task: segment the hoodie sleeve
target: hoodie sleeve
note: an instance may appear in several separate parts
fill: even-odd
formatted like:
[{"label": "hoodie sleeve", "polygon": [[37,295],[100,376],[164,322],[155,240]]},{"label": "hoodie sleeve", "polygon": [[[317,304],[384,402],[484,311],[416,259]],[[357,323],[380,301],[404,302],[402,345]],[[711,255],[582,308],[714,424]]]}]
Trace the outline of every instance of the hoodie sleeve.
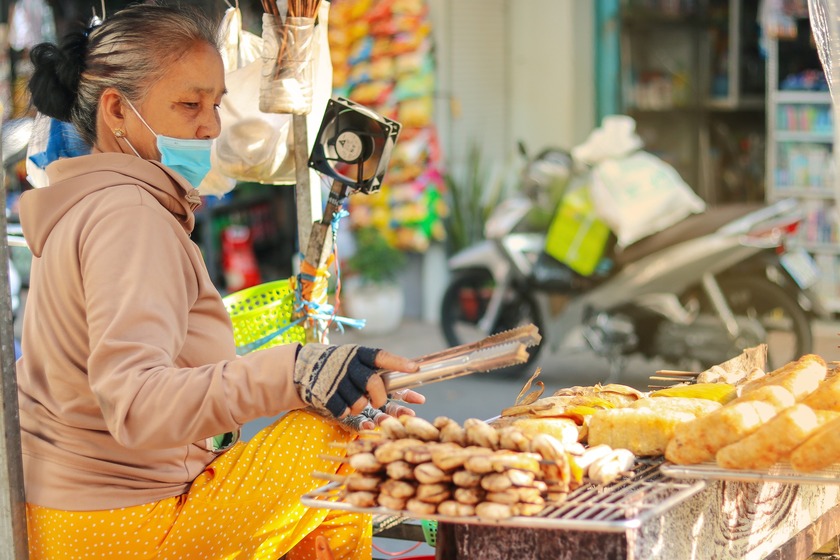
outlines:
[{"label": "hoodie sleeve", "polygon": [[[253,419],[304,406],[291,383],[297,345],[279,346],[243,357],[192,367],[176,367],[176,360],[188,334],[190,311],[198,296],[200,274],[207,274],[195,266],[192,243],[175,220],[149,206],[138,205],[110,212],[90,227],[80,244],[80,257],[91,351],[87,367],[90,387],[98,402],[110,432],[124,447],[161,448],[183,445],[236,428]],[[219,328],[219,336],[230,335],[229,328]],[[219,343],[230,346],[229,339]]]}]

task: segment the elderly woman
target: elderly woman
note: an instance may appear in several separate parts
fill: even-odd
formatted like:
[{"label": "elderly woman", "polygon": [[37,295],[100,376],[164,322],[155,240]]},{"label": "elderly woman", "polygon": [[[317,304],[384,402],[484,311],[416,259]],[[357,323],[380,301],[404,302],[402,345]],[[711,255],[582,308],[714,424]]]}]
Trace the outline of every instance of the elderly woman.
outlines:
[{"label": "elderly woman", "polygon": [[[18,374],[30,555],[31,559],[128,558],[316,558],[317,550],[332,550],[337,558],[363,558],[372,555],[369,517],[301,506],[300,496],[318,486],[312,471],[337,472],[340,466],[319,456],[337,452],[328,444],[354,438],[337,420],[385,405],[387,396],[377,368],[416,371],[416,363],[378,350],[350,345],[280,345],[237,358],[230,320],[191,235],[200,198],[195,189],[209,169],[209,144],[221,131],[217,109],[226,87],[214,26],[198,14],[158,5],[135,5],[110,16],[102,24],[67,37],[61,46],[41,44],[30,53],[36,69],[30,83],[33,104],[41,113],[72,124],[92,147],[92,154],[53,162],[47,169],[51,186],[26,193],[21,200],[21,225],[34,256]],[[245,422],[288,412],[245,444],[232,437]],[[398,405],[393,414],[413,413]],[[423,402],[414,392],[404,400]]]}]

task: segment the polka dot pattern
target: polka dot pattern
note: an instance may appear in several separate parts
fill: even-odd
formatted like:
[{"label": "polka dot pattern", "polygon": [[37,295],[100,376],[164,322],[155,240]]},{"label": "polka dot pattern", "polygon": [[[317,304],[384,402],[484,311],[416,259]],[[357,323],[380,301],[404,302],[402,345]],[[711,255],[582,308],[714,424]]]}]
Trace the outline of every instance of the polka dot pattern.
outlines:
[{"label": "polka dot pattern", "polygon": [[211,560],[234,559],[276,560],[284,556],[289,560],[315,560],[315,536],[326,535],[336,559],[362,559],[371,557],[371,519],[367,515],[304,507],[299,498],[324,483],[311,477],[314,471],[345,473],[346,466],[322,459],[320,455],[336,455],[336,448],[329,446],[329,442],[350,440],[353,436],[336,425],[308,411],[293,411],[263,430],[248,442],[240,442],[214,460],[194,482],[187,494],[144,505],[104,511],[61,511],[28,504],[27,513],[30,560],[111,559]]}]

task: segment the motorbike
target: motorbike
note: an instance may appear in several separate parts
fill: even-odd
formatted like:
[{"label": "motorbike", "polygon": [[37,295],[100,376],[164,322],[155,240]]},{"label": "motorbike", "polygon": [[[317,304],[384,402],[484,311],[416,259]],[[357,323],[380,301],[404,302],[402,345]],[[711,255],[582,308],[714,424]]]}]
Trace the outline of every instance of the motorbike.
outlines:
[{"label": "motorbike", "polygon": [[803,251],[788,250],[788,242],[804,216],[795,200],[783,200],[769,206],[758,204],[732,204],[709,208],[620,250],[613,250],[591,276],[581,276],[569,267],[545,254],[546,232],[527,227],[527,216],[544,203],[536,195],[548,169],[569,172],[563,163],[570,158],[563,150],[547,149],[524,166],[519,195],[505,201],[493,210],[485,225],[485,238],[448,258],[450,280],[442,298],[441,329],[449,345],[459,345],[532,322],[544,336],[541,344],[530,349],[528,363],[505,369],[502,376],[518,376],[532,370],[542,350],[584,349],[608,360],[607,380],[616,381],[628,357],[658,358],[685,371],[699,371],[729,359],[747,348],[767,342],[770,369],[812,351],[811,319],[815,316],[828,316],[813,288],[819,274],[812,258]]}]

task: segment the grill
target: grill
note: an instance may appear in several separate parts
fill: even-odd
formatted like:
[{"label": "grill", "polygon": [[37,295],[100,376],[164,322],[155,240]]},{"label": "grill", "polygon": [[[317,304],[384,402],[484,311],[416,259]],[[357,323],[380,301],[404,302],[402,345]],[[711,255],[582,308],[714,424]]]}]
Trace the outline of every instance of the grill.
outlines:
[{"label": "grill", "polygon": [[763,482],[768,483],[834,485],[840,484],[840,464],[832,465],[824,469],[808,473],[796,472],[788,462],[779,462],[766,471],[735,470],[718,467],[715,463],[705,463],[684,466],[666,463],[661,466],[662,473],[667,476],[680,479],[703,480],[722,480],[742,482]]},{"label": "grill", "polygon": [[604,486],[584,485],[569,494],[567,500],[561,504],[549,505],[536,517],[515,517],[500,521],[488,521],[473,517],[457,517],[437,515],[420,516],[405,512],[398,512],[380,507],[372,508],[361,508],[339,501],[342,484],[334,482],[303,496],[302,502],[309,507],[334,509],[390,517],[399,514],[406,518],[420,518],[445,522],[516,527],[556,529],[619,533],[638,528],[648,520],[662,514],[705,488],[707,483],[703,480],[682,480],[669,477],[659,471],[664,459],[660,457],[649,459],[638,459],[631,475]]}]

